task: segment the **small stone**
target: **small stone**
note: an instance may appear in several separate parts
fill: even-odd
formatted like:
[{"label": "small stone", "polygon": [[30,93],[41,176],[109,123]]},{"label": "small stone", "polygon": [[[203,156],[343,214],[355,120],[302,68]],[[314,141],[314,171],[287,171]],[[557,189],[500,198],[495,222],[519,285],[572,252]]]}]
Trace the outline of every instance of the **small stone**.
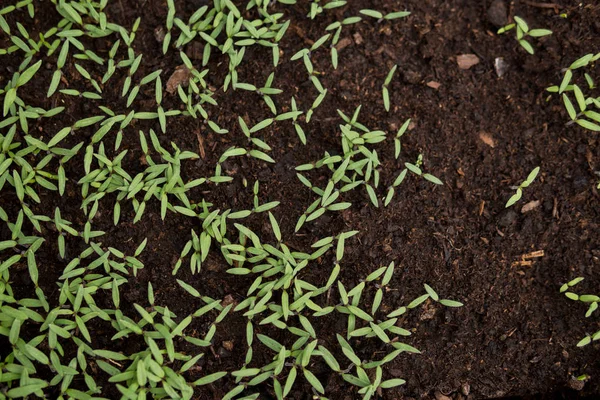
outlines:
[{"label": "small stone", "polygon": [[502,77],[505,74],[509,67],[509,64],[501,57],[497,57],[494,62],[494,66],[496,73],[498,77]]},{"label": "small stone", "polygon": [[[212,260],[208,259],[206,261],[202,263],[202,268],[212,272],[216,272],[221,270],[221,266],[219,263],[211,261]],[[232,185],[227,185],[230,186]]]},{"label": "small stone", "polygon": [[523,135],[523,137],[527,139],[531,139],[537,132],[537,130],[534,126],[534,128],[530,128],[524,131],[522,135]]},{"label": "small stone", "polygon": [[433,81],[431,81],[426,83],[427,86],[436,90],[438,90],[441,85],[439,82]]},{"label": "small stone", "polygon": [[188,86],[191,74],[190,70],[184,65],[181,65],[175,70],[168,80],[166,86],[166,91],[171,94],[175,93],[179,85]]},{"label": "small stone", "polygon": [[436,313],[436,308],[431,304],[425,306],[423,311],[419,318],[422,321],[430,320],[433,319]]},{"label": "small stone", "polygon": [[217,353],[218,357],[223,358],[227,358],[231,356],[231,352],[230,352],[226,349],[224,347],[220,347],[217,351]]},{"label": "small stone", "polygon": [[461,393],[465,396],[469,396],[470,392],[470,384],[468,383],[463,383],[461,386]]},{"label": "small stone", "polygon": [[348,38],[350,37],[344,37],[346,38],[342,38],[335,47],[339,51],[347,47],[353,43],[352,39]]},{"label": "small stone", "polygon": [[404,370],[398,369],[390,369],[389,372],[393,377],[400,377],[404,376],[405,372]]},{"label": "small stone", "polygon": [[474,66],[475,65],[479,64],[480,60],[479,59],[476,55],[472,54],[464,54],[457,56],[457,63],[460,69],[467,70]]},{"label": "small stone", "polygon": [[390,36],[392,34],[392,30],[390,26],[390,25],[385,24],[381,29],[380,32],[384,33],[386,36]]},{"label": "small stone", "polygon": [[536,200],[534,201],[532,201],[524,205],[521,210],[521,213],[526,213],[531,211],[540,206],[541,202],[542,201]]},{"label": "small stone", "polygon": [[507,13],[508,15],[506,4],[504,0],[494,0],[491,4],[487,11],[488,21],[497,27],[501,27],[507,25]]},{"label": "small stone", "polygon": [[504,212],[499,219],[498,224],[502,227],[506,227],[510,226],[515,223],[516,220],[518,215],[517,214],[514,210],[510,209]]},{"label": "small stone", "polygon": [[222,344],[223,348],[230,352],[233,351],[234,346],[233,341],[223,341]]},{"label": "small stone", "polygon": [[438,400],[452,400],[452,398],[443,394],[439,391],[436,391],[435,394],[435,399]]},{"label": "small stone", "polygon": [[193,60],[202,60],[204,55],[204,45],[203,45],[198,41],[193,41],[193,42],[189,44],[186,48],[186,54]]},{"label": "small stone", "polygon": [[360,33],[359,34],[358,32],[353,35],[354,41],[356,45],[361,45],[364,41],[364,40]]},{"label": "small stone", "polygon": [[231,304],[235,304],[236,303],[235,300],[231,294],[229,294],[225,296],[221,303],[221,307],[225,307]]},{"label": "small stone", "polygon": [[495,147],[495,142],[491,134],[490,134],[486,132],[481,132],[479,135],[479,136],[483,143],[493,148]]},{"label": "small stone", "polygon": [[537,356],[534,357],[530,360],[528,361],[533,364],[539,363],[542,359],[542,356],[537,355]]},{"label": "small stone", "polygon": [[585,385],[585,380],[580,380],[574,377],[573,377],[569,380],[568,384],[569,388],[573,389],[574,390],[579,391],[583,390],[583,389]]},{"label": "small stone", "polygon": [[574,187],[578,190],[586,189],[589,185],[588,178],[584,176],[577,176],[573,181]]},{"label": "small stone", "polygon": [[164,41],[165,37],[165,31],[163,26],[159,26],[154,29],[154,36],[156,40],[158,43],[162,43]]},{"label": "small stone", "polygon": [[403,77],[405,82],[412,84],[418,84],[420,83],[422,79],[422,75],[419,71],[408,69],[409,70],[402,71]]}]

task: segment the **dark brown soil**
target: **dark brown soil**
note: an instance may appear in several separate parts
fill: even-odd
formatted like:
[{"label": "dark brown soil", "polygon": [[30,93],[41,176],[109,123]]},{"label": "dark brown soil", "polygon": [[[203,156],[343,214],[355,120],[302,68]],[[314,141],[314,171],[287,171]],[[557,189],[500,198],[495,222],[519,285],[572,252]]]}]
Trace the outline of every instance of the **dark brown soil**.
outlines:
[{"label": "dark brown soil", "polygon": [[[251,184],[259,179],[262,202],[278,200],[283,204],[274,211],[289,245],[303,250],[320,238],[355,228],[361,232],[349,243],[340,279],[350,287],[377,267],[396,261],[398,267],[384,305],[390,309],[406,303],[422,293],[425,281],[443,296],[464,302],[463,309],[445,309],[428,303],[404,322],[416,332],[409,343],[422,351],[423,355],[402,355],[385,369],[386,376],[405,378],[408,384],[396,390],[384,391],[384,399],[451,397],[476,399],[538,395],[534,398],[600,396],[599,345],[576,348],[578,339],[599,329],[599,319],[584,319],[585,307],[568,300],[558,292],[561,283],[578,276],[586,277],[581,290],[600,292],[600,215],[595,173],[600,147],[596,136],[580,128],[565,127],[566,114],[556,99],[546,103],[545,88],[561,80],[561,70],[583,54],[600,51],[600,7],[590,2],[560,0],[567,18],[560,18],[555,10],[516,0],[508,12],[524,17],[532,26],[551,28],[555,34],[536,43],[536,55],[527,55],[511,35],[498,36],[488,18],[489,0],[407,1],[360,1],[310,22],[305,3],[286,9],[293,22],[283,42],[282,64],[276,71],[275,86],[285,90],[276,99],[280,109],[295,95],[301,109],[309,108],[316,95],[301,63],[287,61],[295,52],[321,36],[329,23],[356,14],[361,7],[389,11],[406,8],[413,13],[408,19],[392,22],[366,21],[345,30],[342,37],[351,41],[340,53],[340,68],[332,70],[327,50],[316,51],[312,58],[330,95],[305,127],[310,144],[303,148],[289,122],[272,125],[263,135],[277,163],[271,166],[251,159],[226,163],[223,168],[235,175],[234,183],[196,191],[189,197],[197,201],[204,197],[221,209],[251,207],[252,189],[242,186],[242,176]],[[376,147],[382,161],[383,187],[389,185],[404,163],[423,153],[426,168],[446,183],[441,188],[412,178],[403,183],[389,208],[374,208],[362,191],[346,197],[355,204],[346,212],[328,214],[293,235],[294,223],[314,198],[295,176],[294,166],[319,159],[324,151],[339,152],[337,108],[349,114],[361,103],[363,124],[392,133],[409,117],[415,125],[403,138],[403,155],[396,161],[390,143]],[[112,226],[112,198],[105,198],[93,228],[107,232],[102,243],[131,253],[146,236],[149,243],[140,258],[146,266],[124,289],[123,310],[133,312],[132,303],[146,304],[146,283],[153,282],[158,303],[183,316],[197,308],[170,273],[194,223],[188,218],[170,213],[163,223],[157,203],[150,202],[141,223],[131,224],[133,213],[127,205],[119,227]],[[267,106],[251,93],[218,91],[219,107],[208,108],[212,119],[231,133],[220,137],[193,119],[171,118],[162,143],[175,142],[180,148],[200,152],[197,134],[203,137],[205,158],[184,164],[185,178],[209,176],[224,149],[245,140],[236,123],[238,115],[255,122],[270,115]],[[108,18],[127,27],[139,16],[143,17],[134,48],[145,56],[138,77],[162,67],[164,82],[181,62],[173,50],[163,57],[153,29],[164,24],[166,1],[111,1]],[[213,349],[199,362],[205,373],[240,368],[245,355],[245,318],[234,314],[219,326]],[[210,297],[242,299],[251,280],[235,278],[225,273],[226,263],[215,254],[195,276],[184,267],[177,276]],[[121,81],[112,79],[120,85],[106,86],[102,102],[85,102],[58,94],[51,100],[68,108],[61,119],[51,119],[32,129],[46,137],[80,118],[96,114],[95,105],[110,105],[115,112],[127,109],[119,94]],[[85,221],[77,180],[83,175],[82,156],[68,165],[67,176],[72,178],[64,198],[49,192],[33,212],[52,216],[55,206],[80,229]],[[58,295],[55,282],[67,263],[56,256],[56,232],[45,232],[47,243],[38,259],[43,289],[55,303]],[[270,51],[250,50],[240,70],[240,81],[261,85],[271,71]],[[126,166],[132,173],[143,169],[136,131],[159,130],[158,124],[140,123],[125,132]],[[30,104],[51,107],[45,96],[55,59],[35,79],[22,94]],[[542,170],[536,183],[526,190],[522,201],[508,210],[503,207],[515,186],[538,164]],[[358,399],[341,379],[316,370],[331,399]],[[344,322],[325,318],[315,322],[322,342],[334,345],[335,333],[345,331]],[[40,4],[35,24],[23,17],[33,32],[56,24],[53,10]],[[384,112],[380,86],[394,63],[400,66],[390,87],[392,111]],[[110,325],[91,328],[96,348],[126,346],[109,340]],[[230,382],[197,392],[198,399],[219,399],[232,386]],[[0,203],[14,219],[18,204],[13,192],[0,191]],[[320,267],[305,279],[322,284],[328,275],[332,259],[324,258]],[[211,63],[210,84],[220,86],[225,66],[216,56]],[[475,53],[481,62],[467,71],[457,68],[457,55]],[[4,56],[0,84],[10,78],[19,61]],[[580,393],[568,389],[571,378],[585,373],[592,376]],[[266,238],[273,234],[258,216],[244,223]],[[25,271],[21,283],[15,274],[12,287],[24,297],[32,290]],[[85,88],[72,65],[65,70],[69,87]],[[182,15],[189,16],[204,0],[178,3]],[[528,265],[519,265],[522,255],[541,249],[545,254]],[[496,57],[503,57],[509,69],[500,79],[493,68]],[[153,92],[139,95],[140,108],[153,105]],[[99,54],[106,54],[111,43],[89,42]],[[68,258],[77,255],[84,244],[70,241]],[[531,212],[521,213],[521,206],[537,199],[541,204]],[[93,132],[80,129],[71,144],[87,139]],[[310,391],[299,387],[293,398],[308,399]],[[257,351],[256,362],[269,361],[271,353]],[[223,340],[235,343],[231,352],[220,347]],[[6,226],[0,227],[0,241],[10,237]],[[494,147],[482,142],[481,133],[493,138]],[[371,355],[380,349],[363,346],[359,351]],[[203,334],[210,320],[192,327]],[[118,395],[114,388],[106,382],[107,397]],[[178,106],[178,100],[170,97],[165,108]],[[265,385],[263,399],[275,398]],[[8,342],[1,338],[0,349],[8,349]],[[431,88],[429,82],[439,82],[439,89]],[[114,139],[106,137],[107,149]]]}]

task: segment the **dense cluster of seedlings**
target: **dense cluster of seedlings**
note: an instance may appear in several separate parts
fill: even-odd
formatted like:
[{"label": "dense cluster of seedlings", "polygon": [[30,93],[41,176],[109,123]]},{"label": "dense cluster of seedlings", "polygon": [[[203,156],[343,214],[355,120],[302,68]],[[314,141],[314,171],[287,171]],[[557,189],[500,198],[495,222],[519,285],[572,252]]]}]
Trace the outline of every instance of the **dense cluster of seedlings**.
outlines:
[{"label": "dense cluster of seedlings", "polygon": [[[182,107],[165,107],[163,92],[166,86],[160,69],[140,77],[138,73],[148,55],[136,53],[133,45],[141,22],[138,17],[130,28],[113,23],[106,12],[108,0],[51,0],[60,21],[47,32],[30,33],[16,16],[36,17],[34,0],[24,0],[0,10],[0,27],[10,40],[0,54],[21,57],[21,63],[1,91],[3,119],[0,123],[0,190],[14,193],[19,209],[15,215],[0,206],[0,218],[12,234],[0,243],[0,331],[12,348],[0,362],[1,398],[44,397],[87,399],[106,397],[105,381],[115,386],[123,399],[166,398],[190,399],[201,387],[221,381],[231,385],[222,399],[257,399],[265,385],[281,400],[303,379],[312,387],[315,398],[325,398],[325,387],[314,372],[317,364],[325,365],[368,399],[382,390],[404,384],[402,379],[385,379],[383,366],[404,352],[420,352],[400,339],[412,333],[400,325],[400,316],[429,300],[448,307],[461,307],[459,302],[441,298],[429,285],[417,299],[391,312],[382,309],[395,269],[394,262],[375,270],[352,288],[339,281],[346,244],[358,231],[337,232],[314,243],[310,249],[295,252],[286,242],[273,212],[281,202],[259,203],[259,181],[253,185],[254,201],[252,209],[218,209],[206,199],[198,200],[188,194],[196,187],[226,185],[239,178],[225,173],[223,165],[229,158],[248,157],[274,164],[271,147],[260,134],[272,125],[291,121],[302,144],[310,143],[301,124],[307,124],[328,93],[313,66],[311,55],[321,47],[330,47],[332,68],[338,68],[337,43],[344,28],[367,17],[386,22],[410,15],[404,11],[385,14],[369,9],[328,26],[322,38],[291,56],[292,62],[301,62],[317,93],[309,109],[302,111],[292,97],[289,112],[280,112],[273,99],[283,92],[276,87],[274,71],[261,87],[237,79],[247,49],[252,46],[270,48],[274,70],[282,60],[279,45],[291,23],[282,12],[273,12],[274,1],[250,0],[243,11],[230,0],[217,0],[197,9],[188,19],[182,17],[173,0],[168,0],[162,53],[177,52],[190,77],[174,89]],[[176,213],[196,222],[171,272],[177,277],[183,267],[198,275],[209,254],[218,253],[229,266],[226,274],[253,277],[244,300],[234,305],[204,295],[189,282],[176,280],[198,307],[188,315],[178,315],[156,301],[153,284],[147,284],[147,303],[123,308],[122,289],[145,266],[140,259],[148,240],[143,240],[131,254],[102,244],[103,231],[94,230],[94,219],[103,212],[112,212],[114,226],[142,221],[148,204],[158,204],[162,220]],[[298,166],[298,179],[317,196],[297,221],[295,232],[324,214],[352,207],[343,194],[364,189],[373,206],[388,205],[408,172],[441,186],[442,180],[422,171],[422,156],[414,163],[408,163],[384,194],[379,195],[381,160],[372,145],[393,139],[398,160],[401,150],[400,138],[408,128],[408,120],[392,139],[383,131],[370,129],[358,121],[360,106],[350,118],[340,111],[340,146],[313,163]],[[217,135],[227,135],[230,130],[216,124],[207,110],[218,107],[214,90],[207,82],[211,58],[225,55],[229,62],[221,89],[259,94],[273,116],[250,125],[241,115],[237,120],[248,146],[232,146],[221,153],[212,175],[184,180],[182,166],[200,156],[161,138],[174,118],[197,118]],[[246,361],[235,370],[208,372],[198,379],[190,379],[190,372],[211,346],[218,328],[234,312],[246,318]],[[42,57],[54,66],[47,83],[47,98],[74,96],[95,105],[93,113],[47,135],[31,128],[44,118],[59,122],[65,107],[43,109],[21,95],[33,78],[39,79]],[[68,182],[78,187],[85,222],[79,225],[57,207],[52,215],[36,215],[36,206],[49,194],[63,196]],[[60,256],[57,299],[40,288],[39,254],[52,236],[56,236]],[[320,339],[314,321],[335,312],[347,320],[347,330],[337,333],[337,349],[327,348]],[[123,140],[140,121],[150,121],[155,128],[136,132],[144,166],[133,172],[124,162],[130,149],[122,148]],[[306,272],[324,255],[335,259],[326,282],[312,282]],[[359,337],[362,342],[379,342],[386,349],[378,360],[362,359],[353,344]],[[269,222],[275,242],[262,238],[243,223],[253,214]],[[122,81],[120,92],[127,108],[119,111],[105,101],[103,87]],[[10,284],[20,269],[25,267],[36,298],[27,298]],[[89,326],[100,322],[110,327],[113,346],[100,346]],[[325,188],[313,185],[301,172],[321,168],[331,171]],[[346,1],[312,2],[308,18],[345,5]],[[183,48],[196,40],[204,44],[201,61],[194,63]],[[65,85],[64,70],[72,64],[83,86]],[[286,346],[258,330],[262,332],[287,331],[294,341]],[[258,348],[271,353],[272,362],[261,366],[254,355]],[[154,105],[148,109],[139,100],[141,93],[154,92]],[[203,333],[189,328],[200,318],[212,321]],[[74,159],[84,166],[79,176],[66,173]],[[94,131],[88,138],[70,146],[80,129]],[[109,52],[95,51],[94,40],[109,40]],[[384,83],[384,108],[390,108],[388,89],[394,70]],[[132,342],[146,344],[140,351],[123,351]],[[282,7],[296,3],[292,0],[278,0]],[[133,209],[133,220],[126,220]]]},{"label": "dense cluster of seedlings", "polygon": [[[590,53],[576,60],[562,71],[563,77],[560,84],[551,86],[546,89],[550,94],[549,101],[554,93],[561,96],[563,106],[570,120],[565,124],[569,126],[576,124],[592,132],[600,132],[600,96],[593,95],[597,88],[594,78],[591,73],[591,69],[600,58],[600,53]],[[533,46],[525,39],[529,36],[534,38],[546,36],[552,34],[551,30],[543,29],[531,29],[522,18],[515,16],[514,22],[500,29],[498,33],[500,34],[516,28],[516,37],[520,45],[530,54],[534,54]],[[598,308],[600,297],[591,294],[579,295],[569,290],[582,281],[584,277],[578,277],[561,286],[560,291],[569,299],[587,304],[589,308],[586,313],[586,317],[591,317]],[[521,184],[517,187],[514,195],[510,197],[505,206],[510,207],[521,199],[523,192],[523,188],[530,186],[539,174],[540,168],[536,167]],[[581,347],[589,344],[593,341],[600,339],[600,331],[587,335],[578,342],[577,346]],[[584,374],[581,379],[587,379]]]},{"label": "dense cluster of seedlings", "polygon": [[600,59],[600,53],[595,54],[591,53],[576,60],[567,68],[563,72],[563,78],[560,84],[549,87],[546,90],[552,94],[556,93],[560,95],[570,120],[567,125],[577,124],[584,128],[593,132],[600,132],[600,111],[595,111],[600,109],[600,96],[594,96],[594,90],[597,88],[594,79],[586,69],[591,67],[594,63]]}]

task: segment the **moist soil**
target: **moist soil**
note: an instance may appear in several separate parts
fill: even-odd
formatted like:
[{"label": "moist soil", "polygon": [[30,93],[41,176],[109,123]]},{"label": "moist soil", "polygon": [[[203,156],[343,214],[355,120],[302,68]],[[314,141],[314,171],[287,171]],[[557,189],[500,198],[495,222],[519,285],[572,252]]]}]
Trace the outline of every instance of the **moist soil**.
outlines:
[{"label": "moist soil", "polygon": [[[252,208],[252,182],[260,180],[260,202],[279,200],[282,205],[274,210],[286,242],[294,249],[306,249],[318,239],[351,229],[361,231],[347,244],[340,279],[350,288],[379,266],[395,261],[398,266],[383,305],[391,310],[422,294],[425,281],[443,296],[464,302],[464,307],[450,310],[428,302],[403,321],[415,334],[407,342],[423,351],[421,355],[403,354],[385,367],[384,376],[406,378],[406,386],[383,392],[383,399],[454,398],[600,398],[599,344],[577,349],[578,339],[599,329],[598,319],[585,319],[585,306],[571,302],[558,292],[559,285],[580,275],[586,278],[580,289],[589,292],[600,291],[600,216],[596,169],[600,149],[596,134],[564,124],[568,117],[556,98],[546,101],[545,88],[561,81],[561,70],[586,53],[600,51],[600,6],[587,2],[562,0],[556,5],[517,1],[507,5],[507,14],[523,16],[532,26],[551,29],[554,35],[535,42],[536,55],[527,54],[511,35],[496,36],[498,15],[489,15],[490,1],[456,0],[409,1],[380,0],[355,2],[309,21],[307,1],[283,10],[293,23],[282,42],[283,59],[276,71],[274,86],[285,91],[274,98],[280,111],[289,111],[289,97],[295,96],[301,109],[308,109],[317,95],[301,62],[288,61],[292,54],[322,36],[328,23],[357,14],[362,7],[389,12],[407,8],[413,14],[406,19],[389,22],[370,19],[343,30],[339,69],[332,70],[328,50],[317,50],[311,57],[329,94],[305,128],[310,143],[303,147],[289,122],[271,125],[262,136],[272,148],[273,165],[249,158],[224,163],[224,173],[234,176],[233,184],[196,188],[189,197],[195,202],[204,198],[223,210]],[[119,226],[112,226],[114,197],[102,201],[92,228],[106,232],[102,243],[131,253],[146,236],[149,244],[139,258],[146,266],[122,288],[122,309],[134,316],[133,303],[147,304],[147,282],[153,282],[158,303],[183,316],[200,307],[175,282],[180,278],[208,296],[242,301],[251,280],[226,275],[227,263],[214,253],[195,276],[184,265],[175,278],[170,272],[196,223],[172,212],[162,222],[158,203],[149,202],[144,218],[135,225],[131,208],[125,205]],[[375,208],[361,190],[346,197],[354,206],[341,213],[329,213],[294,234],[295,222],[315,196],[295,178],[294,167],[340,151],[338,108],[348,114],[362,104],[361,123],[394,134],[408,117],[413,121],[403,140],[402,156],[396,161],[390,141],[377,145],[384,188],[392,182],[405,161],[412,162],[423,153],[425,169],[444,181],[444,187],[412,178],[404,182],[388,208]],[[220,106],[208,108],[211,119],[231,132],[226,135],[215,135],[200,119],[172,118],[160,140],[201,154],[201,158],[184,164],[184,180],[210,175],[224,149],[246,141],[237,124],[238,115],[255,122],[269,117],[269,110],[256,93],[218,90],[216,98]],[[167,9],[165,0],[111,1],[107,11],[109,19],[129,28],[137,16],[143,18],[133,48],[144,56],[139,77],[162,67],[164,82],[181,63],[175,50],[163,56],[154,30],[164,25]],[[46,138],[76,120],[97,114],[96,105],[108,105],[117,113],[128,109],[120,94],[124,71],[104,88],[103,101],[86,101],[58,94],[47,100],[45,95],[55,61],[50,59],[21,93],[28,105],[67,107],[61,117],[39,122],[31,129]],[[213,346],[190,374],[191,380],[211,372],[241,368],[246,350],[244,318],[234,313],[219,326]],[[85,222],[77,180],[83,175],[82,154],[68,164],[67,175],[71,179],[64,197],[46,191],[39,205],[32,204],[35,214],[51,215],[59,205],[63,216],[81,228]],[[57,257],[56,232],[43,232],[48,241],[37,254],[43,291],[56,303],[58,294],[56,282],[69,259],[84,248],[74,240],[68,243],[67,261]],[[251,48],[239,70],[239,80],[261,86],[272,70],[270,51]],[[122,148],[129,150],[123,164],[132,175],[145,168],[136,130],[159,130],[158,123],[144,121],[125,131]],[[316,372],[331,399],[354,399],[360,396],[325,368]],[[318,335],[328,348],[335,347],[335,333],[345,331],[344,319],[323,317],[315,322]],[[17,12],[27,29],[43,31],[59,20],[48,1],[40,4],[34,22]],[[126,345],[110,341],[110,326],[95,322],[90,328],[94,347],[119,350]],[[541,175],[513,208],[503,207],[517,185],[539,164]],[[326,256],[303,278],[322,285],[331,272],[332,257]],[[226,58],[212,57],[208,82],[219,90],[227,67]],[[390,87],[392,109],[385,113],[380,86],[394,63],[399,67]],[[197,399],[220,399],[233,383],[229,381],[195,391]],[[35,297],[24,266],[22,278],[12,273],[14,291],[24,297]],[[243,223],[266,239],[274,239],[265,218],[254,216]],[[0,202],[13,220],[19,209],[15,194],[3,189]],[[86,88],[72,64],[65,67],[67,87]],[[0,82],[9,79],[20,60],[4,56]],[[481,62],[467,70],[458,69],[457,55],[474,54]],[[178,2],[178,13],[186,18],[206,1]],[[119,394],[99,369],[94,377],[105,387],[105,397],[116,398]],[[153,91],[142,92],[136,101],[140,109],[154,107]],[[88,42],[94,51],[105,56],[112,45],[107,39]],[[88,140],[93,131],[82,129],[69,139],[72,145]],[[382,348],[356,344],[361,356],[376,356]],[[310,388],[299,385],[291,398],[310,399]],[[499,78],[493,64],[502,57],[508,70]],[[309,176],[318,186],[327,180],[323,170]],[[210,320],[194,322],[193,329],[206,333]],[[573,376],[591,375],[585,385],[573,385]],[[174,95],[166,97],[165,109],[180,106]],[[274,398],[271,386],[263,385],[261,399]],[[268,351],[256,353],[257,362],[270,362]],[[190,47],[186,54],[201,58],[202,48]],[[522,212],[522,205],[535,201],[533,211]],[[10,234],[4,225],[0,231],[0,240],[6,240]],[[527,259],[523,256],[538,250],[543,256]],[[111,150],[115,138],[105,137],[105,146]],[[284,342],[283,334],[260,328]],[[1,338],[0,349],[9,349],[8,340]],[[92,74],[100,77],[104,71],[90,67]],[[135,351],[135,341],[122,350]]]}]

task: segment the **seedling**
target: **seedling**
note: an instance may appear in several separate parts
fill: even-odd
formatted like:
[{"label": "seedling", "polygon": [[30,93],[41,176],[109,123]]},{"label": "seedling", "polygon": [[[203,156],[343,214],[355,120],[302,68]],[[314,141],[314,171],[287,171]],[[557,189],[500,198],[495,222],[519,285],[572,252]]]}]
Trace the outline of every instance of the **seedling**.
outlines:
[{"label": "seedling", "polygon": [[[586,72],[583,73],[585,84],[579,85],[576,82],[575,75],[581,70],[588,67],[600,58],[600,53],[596,54],[590,53],[574,61],[569,67],[564,70],[563,78],[560,84],[546,88],[549,93],[558,93],[562,98],[562,102],[569,116],[570,120],[566,126],[577,124],[584,128],[593,132],[600,132],[600,112],[594,110],[600,110],[600,97],[593,97],[590,93],[596,86],[594,79]],[[571,95],[575,98],[575,104],[573,103]]]},{"label": "seedling", "polygon": [[505,206],[507,208],[513,205],[521,199],[523,193],[523,189],[530,186],[536,178],[539,172],[540,167],[535,167],[529,174],[526,180],[522,182],[519,186],[512,188],[517,191],[510,197]]},{"label": "seedling", "polygon": [[552,31],[547,29],[530,29],[527,23],[520,17],[514,15],[514,23],[509,24],[503,27],[498,30],[498,34],[503,34],[512,30],[516,28],[516,39],[521,47],[525,49],[528,53],[533,55],[535,52],[533,45],[529,41],[525,40],[529,37],[534,38],[538,38],[550,35],[552,34]]},{"label": "seedling", "polygon": [[[560,291],[562,293],[571,300],[583,303],[589,306],[585,315],[587,319],[594,314],[598,309],[600,301],[600,296],[588,294],[580,295],[572,292],[571,288],[575,286],[585,279],[582,277],[578,277],[561,286]],[[600,330],[592,334],[587,335],[578,342],[576,346],[581,347],[586,346],[593,341],[600,340]]]},{"label": "seedling", "polygon": [[[385,389],[404,384],[403,379],[384,379],[383,366],[404,352],[420,352],[398,339],[412,333],[400,326],[400,315],[429,301],[456,308],[461,303],[441,299],[429,285],[424,295],[391,313],[386,294],[391,289],[395,263],[377,269],[348,292],[339,280],[348,246],[359,246],[356,230],[334,232],[303,248],[290,236],[290,221],[280,215],[280,199],[265,200],[258,181],[249,187],[247,178],[226,170],[227,163],[245,156],[254,164],[275,164],[277,154],[265,138],[290,120],[301,143],[312,145],[304,130],[329,93],[320,66],[310,56],[329,47],[334,70],[339,62],[336,48],[343,28],[363,20],[355,15],[330,24],[322,35],[292,56],[305,68],[315,98],[300,106],[292,96],[289,106],[278,102],[280,90],[274,69],[262,83],[240,81],[238,74],[248,49],[269,51],[276,69],[280,55],[279,44],[291,24],[284,11],[292,1],[281,0],[281,10],[275,13],[269,0],[251,0],[242,11],[231,0],[219,0],[199,7],[187,18],[173,0],[166,1],[166,20],[155,33],[164,54],[175,51],[176,65],[152,70],[154,54],[140,54],[135,39],[143,21],[138,17],[127,27],[111,22],[106,1],[55,1],[57,24],[46,32],[30,33],[16,17],[35,17],[36,1],[23,0],[0,9],[0,28],[7,36],[8,47],[0,52],[22,62],[0,90],[4,118],[0,123],[0,188],[12,204],[0,210],[0,222],[9,229],[0,246],[0,334],[8,340],[7,356],[0,361],[1,398],[55,397],[81,399],[101,398],[110,384],[125,399],[157,398],[192,399],[195,390],[211,384],[227,384],[222,399],[258,399],[261,384],[271,385],[278,400],[288,398],[298,381],[306,380],[316,397],[324,399],[326,384],[318,374],[326,366],[357,389],[366,400]],[[376,145],[389,139],[386,131],[368,128],[359,121],[360,105],[350,118],[340,111],[339,146],[315,162],[298,166],[298,178],[315,198],[296,222],[296,231],[328,212],[342,211],[353,205],[342,197],[357,188],[377,208],[382,164]],[[171,269],[175,281],[198,309],[174,312],[160,303],[161,294],[148,282],[146,299],[134,303],[122,294],[144,266],[146,244],[156,238],[126,240],[128,251],[99,242],[107,235],[97,225],[108,215],[117,230],[129,231],[134,223],[155,224],[174,217],[189,224]],[[220,336],[216,328],[234,313],[246,319],[245,356],[243,363],[226,371],[197,364]],[[249,284],[234,302],[212,298],[182,279],[185,271],[204,276],[211,260],[223,267],[222,273]],[[268,116],[249,123],[243,109],[233,127],[217,125],[219,90],[263,101]],[[213,190],[239,179],[252,198],[252,204],[231,208],[210,202]],[[339,348],[352,365],[344,369],[325,343],[317,318],[347,318],[347,329],[337,332]],[[186,149],[172,121],[187,118],[197,120],[199,153]],[[49,102],[66,105],[46,110],[28,103],[25,92],[31,79],[41,80]],[[386,353],[374,360],[361,360],[358,340],[382,345]],[[310,19],[344,5],[346,1],[316,1],[310,2]],[[439,185],[442,181],[421,171],[421,155],[415,165],[409,163],[391,187],[399,186],[408,170]],[[360,14],[384,22],[408,16],[409,12],[384,13],[362,9]],[[75,100],[85,102],[81,117],[59,115]],[[285,330],[294,341],[283,345],[271,337],[274,329]],[[202,142],[206,133],[219,135],[208,158]],[[395,160],[400,157],[401,140],[410,120],[394,136]],[[196,160],[215,157],[208,174],[198,172]],[[384,104],[390,110],[388,89],[396,69],[395,65],[384,82]],[[258,366],[255,351],[273,351],[272,360]],[[57,263],[47,265],[40,260],[55,249],[59,250]],[[56,204],[50,215],[38,215],[38,203]],[[326,272],[325,281],[312,282],[311,268]],[[117,84],[118,101],[107,105],[106,93],[110,93]],[[58,274],[57,282],[47,282],[49,267]],[[39,72],[43,60],[51,66],[47,75]],[[201,55],[185,53],[200,43]],[[161,219],[152,219],[146,209],[156,210]],[[311,173],[325,173],[324,180],[314,180]],[[41,119],[58,117],[50,123],[42,126]],[[66,214],[79,207],[81,215]],[[44,289],[55,284],[52,296]],[[107,376],[99,385],[98,372]],[[223,74],[217,73],[215,65],[224,67]],[[98,332],[109,338],[98,342]],[[98,55],[91,48],[106,48]],[[25,279],[27,285],[10,286]]]},{"label": "seedling", "polygon": [[385,110],[388,112],[390,111],[390,103],[389,90],[388,88],[391,82],[397,67],[395,64],[389,72],[382,86],[382,92]]}]

